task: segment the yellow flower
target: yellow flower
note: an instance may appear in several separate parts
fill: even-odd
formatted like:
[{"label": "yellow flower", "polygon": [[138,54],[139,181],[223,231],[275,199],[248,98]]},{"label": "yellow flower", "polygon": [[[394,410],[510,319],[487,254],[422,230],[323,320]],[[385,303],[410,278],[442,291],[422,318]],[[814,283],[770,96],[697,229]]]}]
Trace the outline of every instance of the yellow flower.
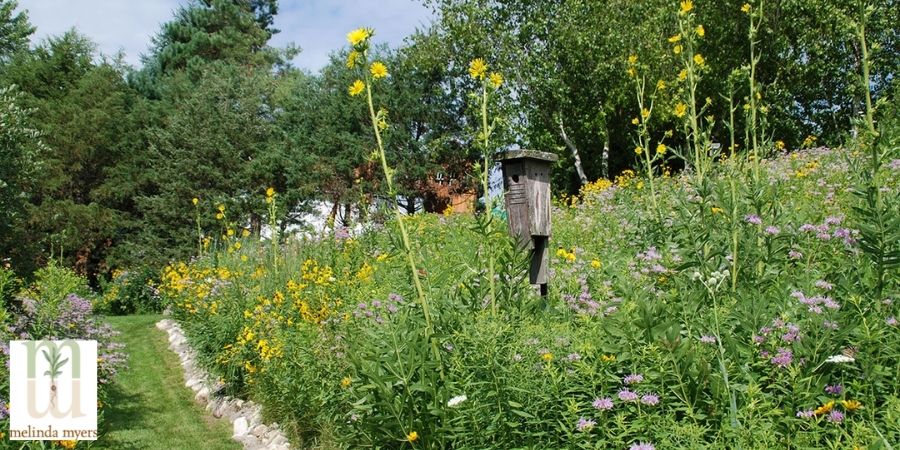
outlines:
[{"label": "yellow flower", "polygon": [[615,355],[601,355],[601,358],[600,358],[602,362],[614,362],[617,360],[616,359]]},{"label": "yellow flower", "polygon": [[776,140],[774,145],[777,150],[782,150],[785,148],[785,144],[784,141],[780,140]]},{"label": "yellow flower", "polygon": [[361,54],[358,52],[354,50],[349,53],[347,60],[346,65],[348,69],[353,69],[355,66]]},{"label": "yellow flower", "polygon": [[644,108],[641,110],[641,114],[642,118],[646,120],[650,115],[650,111],[648,109]]},{"label": "yellow flower", "polygon": [[829,401],[829,402],[821,406],[814,411],[815,416],[816,415],[821,415],[826,414],[832,410],[834,406],[835,402],[833,401]]},{"label": "yellow flower", "polygon": [[679,43],[678,45],[675,45],[673,49],[674,54],[678,55],[679,54],[682,52],[682,47]]},{"label": "yellow flower", "polygon": [[661,143],[657,145],[656,152],[659,155],[663,155],[666,153],[667,149],[667,147],[663,144]]},{"label": "yellow flower", "polygon": [[664,90],[666,87],[667,86],[664,80],[659,80],[657,83],[657,90]]},{"label": "yellow flower", "polygon": [[541,355],[541,356],[544,361],[548,362],[552,361],[554,357],[552,353],[548,352],[546,352]]},{"label": "yellow flower", "polygon": [[680,14],[685,14],[692,10],[693,8],[693,2],[690,0],[682,0],[680,4]]},{"label": "yellow flower", "polygon": [[235,250],[240,250],[242,246],[241,242],[235,242],[234,247]]},{"label": "yellow flower", "polygon": [[250,236],[251,233],[250,230],[246,229],[243,229],[242,232],[242,237],[246,237]]},{"label": "yellow flower", "polygon": [[233,229],[227,229],[226,233],[229,237],[234,235],[235,233]]},{"label": "yellow flower", "polygon": [[638,59],[637,55],[630,55],[627,59],[628,64],[633,65],[637,63]]},{"label": "yellow flower", "polygon": [[414,442],[418,440],[419,436],[417,432],[415,431],[411,431],[411,432],[407,434],[406,439],[409,442]]},{"label": "yellow flower", "polygon": [[697,26],[695,29],[695,33],[700,37],[704,37],[705,35],[705,30],[703,26],[704,25],[697,25]]},{"label": "yellow flower", "polygon": [[681,102],[680,102],[675,106],[674,110],[674,114],[678,117],[680,118],[685,116],[687,109],[687,105]]},{"label": "yellow flower", "polygon": [[370,70],[371,75],[372,74],[373,78],[378,79],[385,78],[388,74],[387,68],[383,63],[376,61],[371,65]]},{"label": "yellow flower", "polygon": [[275,190],[273,187],[269,187],[266,191],[266,197],[273,197],[275,194]]},{"label": "yellow flower", "polygon": [[348,88],[348,92],[350,96],[354,96],[358,95],[364,91],[365,87],[365,83],[358,79]]},{"label": "yellow flower", "polygon": [[751,5],[748,3],[746,3],[741,7],[741,11],[745,13],[749,14],[751,10]]},{"label": "yellow flower", "polygon": [[350,377],[349,376],[345,376],[341,381],[341,387],[346,389],[347,388],[352,384],[352,381]]},{"label": "yellow flower", "polygon": [[216,217],[217,220],[223,220],[224,218],[224,214],[220,212],[221,213],[217,213],[215,217]]},{"label": "yellow flower", "polygon": [[356,46],[365,41],[371,37],[371,31],[365,28],[359,28],[354,30],[347,34],[347,39],[351,45]]},{"label": "yellow flower", "polygon": [[626,72],[630,77],[634,77],[636,74],[636,72],[634,68],[633,67],[629,67],[626,71]]},{"label": "yellow flower", "polygon": [[681,34],[677,34],[668,38],[668,42],[672,43],[676,43],[680,41],[682,38]]},{"label": "yellow flower", "polygon": [[489,77],[491,82],[491,83],[495,89],[500,87],[503,83],[504,81],[503,77],[500,73],[496,72],[492,72]]},{"label": "yellow flower", "polygon": [[711,207],[711,211],[714,215],[715,214],[723,213],[725,211],[721,208],[717,207]]},{"label": "yellow flower", "polygon": [[631,123],[634,125],[638,125],[640,123],[639,119],[635,117],[635,118],[632,119]]},{"label": "yellow flower", "polygon": [[686,69],[682,69],[679,73],[678,77],[679,81],[683,81],[686,80],[688,73]]},{"label": "yellow flower", "polygon": [[192,200],[193,205],[198,205],[199,201],[199,199],[195,197]]},{"label": "yellow flower", "polygon": [[695,54],[693,58],[694,61],[697,65],[702,66],[705,64],[705,60],[702,55],[698,53],[699,54]]},{"label": "yellow flower", "polygon": [[72,440],[66,440],[64,441],[57,441],[57,443],[65,449],[72,449],[76,448],[77,442],[78,441]]},{"label": "yellow flower", "polygon": [[856,400],[843,400],[841,403],[845,410],[848,411],[854,411],[859,409],[862,408],[862,403]]},{"label": "yellow flower", "polygon": [[478,79],[483,79],[485,76],[487,70],[487,66],[485,62],[482,58],[476,58],[470,62],[469,69],[469,73],[473,78]]},{"label": "yellow flower", "polygon": [[634,151],[637,155],[641,155],[643,151],[643,148],[640,146],[636,146],[638,147],[635,147]]},{"label": "yellow flower", "polygon": [[591,261],[591,267],[595,269],[599,269],[602,265],[600,260],[595,259]]},{"label": "yellow flower", "polygon": [[217,207],[218,211],[222,213],[226,212],[225,211],[225,206],[223,204],[219,204]]}]

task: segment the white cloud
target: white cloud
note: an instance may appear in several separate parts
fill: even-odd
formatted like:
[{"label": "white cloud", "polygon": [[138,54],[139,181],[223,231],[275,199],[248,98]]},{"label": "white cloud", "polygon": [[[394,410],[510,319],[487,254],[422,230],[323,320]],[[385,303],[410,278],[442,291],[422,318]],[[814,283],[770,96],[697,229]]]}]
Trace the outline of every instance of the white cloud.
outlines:
[{"label": "white cloud", "polygon": [[[303,49],[294,61],[296,66],[316,71],[327,63],[329,53],[344,46],[346,33],[352,29],[363,26],[376,28],[376,42],[386,42],[396,46],[417,28],[426,25],[432,18],[431,11],[415,0],[282,0],[274,26],[282,31],[273,38],[272,44],[281,47],[292,41]],[[159,30],[161,24],[171,19],[174,12],[184,0],[19,0],[19,10],[27,9],[31,23],[38,28],[31,41],[36,43],[50,36],[60,35],[73,27],[93,40],[102,54],[112,55],[121,50],[125,52],[125,61],[137,67],[140,63],[140,55],[147,52],[152,38]]]}]

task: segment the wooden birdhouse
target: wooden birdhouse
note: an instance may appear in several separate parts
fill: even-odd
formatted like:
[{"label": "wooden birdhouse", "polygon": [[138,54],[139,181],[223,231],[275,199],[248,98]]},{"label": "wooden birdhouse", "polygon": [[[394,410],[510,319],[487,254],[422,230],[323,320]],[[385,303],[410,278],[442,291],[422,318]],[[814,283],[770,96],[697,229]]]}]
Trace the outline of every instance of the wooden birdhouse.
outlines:
[{"label": "wooden birdhouse", "polygon": [[501,163],[505,193],[505,197],[510,233],[518,239],[521,247],[531,251],[531,259],[530,280],[531,284],[540,286],[542,295],[546,295],[549,276],[549,251],[548,242],[551,234],[550,197],[550,177],[552,164],[559,159],[555,154],[529,150],[514,150],[501,153],[498,158]]}]

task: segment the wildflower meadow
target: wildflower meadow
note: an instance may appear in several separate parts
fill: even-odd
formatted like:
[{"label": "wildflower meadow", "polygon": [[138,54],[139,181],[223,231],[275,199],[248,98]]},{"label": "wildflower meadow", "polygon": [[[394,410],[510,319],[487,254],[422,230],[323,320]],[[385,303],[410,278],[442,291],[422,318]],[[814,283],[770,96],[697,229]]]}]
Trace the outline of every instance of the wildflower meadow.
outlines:
[{"label": "wildflower meadow", "polygon": [[[892,2],[706,2],[700,1],[426,2],[437,14],[434,24],[394,52],[374,27],[352,28],[319,75],[289,68],[293,50],[267,47],[277,3],[220,0],[184,6],[159,35],[144,68],[121,79],[113,66],[89,69],[122,92],[109,101],[139,130],[108,138],[149,152],[119,153],[99,181],[83,175],[86,206],[60,197],[71,181],[62,180],[13,209],[17,196],[0,197],[18,231],[22,246],[0,246],[10,263],[0,270],[3,338],[79,338],[99,341],[101,437],[98,441],[1,442],[0,448],[111,448],[143,440],[154,423],[198,422],[200,435],[217,433],[218,397],[259,405],[259,415],[234,421],[234,441],[245,448],[530,449],[893,449],[900,443],[900,121],[896,11]],[[549,210],[550,222],[547,290],[531,284],[538,247],[519,240],[512,197],[503,167],[505,152],[525,148],[553,154]],[[64,145],[29,126],[30,117],[45,119],[27,88],[2,90],[4,137],[39,155]],[[127,393],[153,381],[177,391],[193,385],[204,408],[172,400],[152,408],[117,409],[116,402],[152,402]],[[229,41],[186,37],[203,19],[228,26],[226,34],[204,34]],[[52,216],[57,207],[82,226],[37,232]],[[166,344],[179,353],[186,381],[153,373],[181,373],[159,356]],[[851,51],[844,62],[821,59],[820,46]],[[21,67],[0,58],[0,77],[24,76]],[[821,45],[804,19],[835,32]],[[32,181],[2,178],[0,195],[16,182],[27,192]],[[7,391],[0,391],[0,425],[8,421]],[[29,58],[55,56],[65,37]],[[132,334],[127,348],[106,319]],[[282,431],[288,442],[272,439],[257,427]],[[170,445],[205,448],[201,438]],[[317,206],[325,212],[318,226],[309,219]],[[143,378],[127,377],[132,358]],[[181,413],[178,420],[139,417],[165,414]],[[193,380],[198,372],[208,379],[201,390]],[[39,185],[49,173],[34,165]]]}]

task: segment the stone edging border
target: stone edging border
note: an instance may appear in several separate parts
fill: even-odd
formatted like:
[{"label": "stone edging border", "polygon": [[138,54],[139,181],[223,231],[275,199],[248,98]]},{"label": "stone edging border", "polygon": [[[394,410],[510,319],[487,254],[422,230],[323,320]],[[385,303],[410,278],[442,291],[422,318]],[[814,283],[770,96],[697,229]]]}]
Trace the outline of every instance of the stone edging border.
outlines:
[{"label": "stone edging border", "polygon": [[211,382],[208,373],[196,363],[196,352],[190,347],[184,334],[179,325],[173,319],[163,319],[156,324],[157,328],[168,333],[169,347],[179,358],[184,371],[185,385],[195,392],[195,400],[205,405],[207,411],[217,418],[226,417],[233,425],[233,439],[241,443],[246,450],[291,450],[290,443],[276,422],[268,425],[262,423],[261,406],[251,401],[247,401],[217,394],[223,385]]}]

